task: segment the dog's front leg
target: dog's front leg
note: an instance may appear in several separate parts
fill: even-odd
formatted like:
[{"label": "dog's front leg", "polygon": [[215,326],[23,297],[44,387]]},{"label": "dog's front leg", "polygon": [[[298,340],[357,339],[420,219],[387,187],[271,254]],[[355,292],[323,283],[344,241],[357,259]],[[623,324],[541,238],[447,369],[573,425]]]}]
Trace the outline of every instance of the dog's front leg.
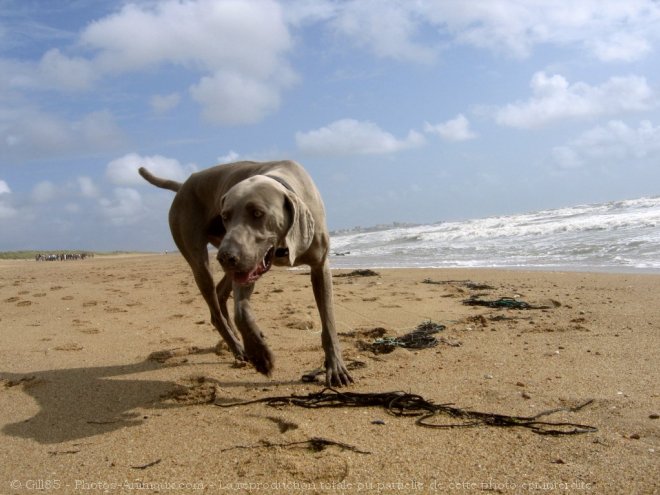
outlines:
[{"label": "dog's front leg", "polygon": [[327,259],[319,266],[311,267],[311,278],[314,294],[322,324],[322,345],[325,353],[326,383],[328,387],[350,385],[353,381],[343,361],[336,332],[334,313],[332,287],[332,276]]},{"label": "dog's front leg", "polygon": [[192,269],[197,285],[209,308],[211,315],[211,321],[229,347],[237,360],[246,360],[245,352],[243,346],[238,340],[228,320],[222,312],[212,275],[207,262],[198,267]]},{"label": "dog's front leg", "polygon": [[232,291],[233,283],[231,277],[224,275],[220,282],[216,285],[216,292],[221,312],[226,321],[229,328],[236,338],[238,338],[238,334],[232,324],[232,322],[227,309],[227,301]]},{"label": "dog's front leg", "polygon": [[234,284],[235,316],[234,318],[236,325],[241,333],[246,355],[248,361],[252,363],[258,372],[270,376],[274,363],[274,358],[270,350],[265,343],[263,334],[257,325],[250,305],[249,300],[254,288],[254,284],[244,285]]}]

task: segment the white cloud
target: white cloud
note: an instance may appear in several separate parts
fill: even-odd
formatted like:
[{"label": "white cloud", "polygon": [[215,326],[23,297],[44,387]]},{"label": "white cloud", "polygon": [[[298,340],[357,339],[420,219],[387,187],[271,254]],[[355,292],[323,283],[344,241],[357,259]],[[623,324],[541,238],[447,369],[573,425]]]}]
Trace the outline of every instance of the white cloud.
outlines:
[{"label": "white cloud", "polygon": [[78,91],[90,89],[99,75],[92,61],[79,57],[69,57],[63,54],[57,49],[51,49],[44,54],[39,61],[29,61],[10,59],[0,59],[0,88],[16,90],[51,90]]},{"label": "white cloud", "polygon": [[[581,45],[597,57],[607,56],[602,48],[611,44],[624,45],[611,34],[616,32],[620,38],[657,39],[658,33],[654,26],[660,19],[660,6],[652,0],[638,0],[627,2],[616,0],[583,0],[577,3],[572,0],[558,0],[551,2],[536,0],[521,2],[513,0],[493,0],[481,3],[475,8],[474,4],[461,2],[438,2],[429,7],[429,14],[433,22],[444,24],[450,32],[455,33],[456,41],[482,48],[493,49],[524,58],[538,45],[544,44],[565,45]],[[629,58],[645,56],[644,52],[633,53],[634,44],[628,44]],[[600,60],[613,60],[610,56]]]},{"label": "white cloud", "polygon": [[19,108],[17,109],[0,109],[0,131],[2,138],[0,145],[8,154],[20,154],[24,152],[29,153],[35,149],[47,152],[56,152],[73,145],[69,130],[64,122],[51,115],[29,108]]},{"label": "white cloud", "polygon": [[31,198],[34,202],[41,203],[49,202],[57,198],[58,194],[58,189],[55,184],[49,181],[41,181],[34,186],[31,194]]},{"label": "white cloud", "polygon": [[356,0],[337,3],[317,0],[312,7],[309,2],[293,3],[292,11],[287,16],[293,24],[326,21],[334,31],[351,39],[379,56],[416,62],[430,62],[449,44],[462,44],[504,53],[517,57],[527,57],[536,46],[546,44],[561,46],[576,45],[583,48],[602,61],[638,61],[649,53],[651,44],[660,36],[657,27],[660,17],[660,5],[652,0],[636,0],[623,2],[619,0],[582,0],[577,3],[572,0],[530,0],[523,2],[512,0],[491,0],[475,3],[456,0],[425,2],[412,2],[369,0]]},{"label": "white cloud", "polygon": [[144,217],[145,210],[140,193],[134,189],[130,188],[115,188],[113,192],[113,199],[102,198],[99,202],[104,215],[113,225],[120,226],[129,225],[137,223]]},{"label": "white cloud", "polygon": [[114,118],[113,114],[108,111],[98,111],[87,114],[79,121],[72,124],[72,129],[74,133],[81,137],[86,146],[92,149],[107,149],[115,147],[123,142],[124,137]]},{"label": "white cloud", "polygon": [[135,153],[130,153],[108,163],[106,170],[106,177],[114,184],[124,186],[147,185],[147,182],[138,174],[138,169],[143,166],[155,175],[167,179],[182,181],[186,179],[193,172],[198,168],[193,164],[181,165],[178,160],[158,155],[150,156],[142,156]]},{"label": "white cloud", "polygon": [[38,67],[39,79],[56,88],[68,90],[84,90],[89,89],[96,78],[96,71],[92,64],[89,60],[78,57],[68,57],[64,55],[57,49],[51,49],[43,55]]},{"label": "white cloud", "polygon": [[151,97],[150,102],[153,111],[158,114],[162,114],[167,112],[177,107],[180,102],[181,98],[179,94],[175,92],[167,95],[155,95]]},{"label": "white cloud", "polygon": [[606,38],[596,39],[587,43],[600,61],[613,62],[619,61],[624,62],[632,62],[644,58],[651,50],[650,41],[633,33],[626,33],[617,32]]},{"label": "white cloud", "polygon": [[656,160],[660,158],[660,126],[653,126],[651,122],[646,120],[640,122],[638,127],[634,128],[619,120],[611,120],[606,125],[596,127],[586,132],[566,145],[553,148],[553,155],[558,165],[563,168],[575,168],[595,162],[600,164],[604,162],[613,162],[625,164],[631,160],[639,160],[651,157]]},{"label": "white cloud", "polygon": [[569,169],[570,168],[576,168],[581,166],[585,163],[583,161],[576,151],[576,150],[569,146],[558,146],[551,151],[555,161],[559,166],[561,168]]},{"label": "white cloud", "polygon": [[432,46],[426,46],[422,43],[415,41],[420,25],[421,17],[417,17],[414,5],[401,2],[383,2],[379,0],[362,0],[353,2],[347,2],[337,9],[336,16],[331,22],[331,26],[340,33],[353,39],[359,44],[368,48],[378,56],[429,64],[435,60],[438,51]]},{"label": "white cloud", "polygon": [[82,196],[90,198],[95,198],[101,194],[91,178],[83,176],[77,178],[77,182],[80,189]]},{"label": "white cloud", "polygon": [[202,114],[208,121],[228,125],[252,124],[260,121],[279,107],[280,101],[280,88],[266,81],[245,76],[238,73],[231,73],[219,72],[211,76],[202,78],[200,82],[190,88],[191,97],[202,105]]},{"label": "white cloud", "polygon": [[[558,0],[551,2],[544,0],[492,0],[476,2],[445,1],[357,0],[302,0],[290,1],[258,0],[247,2],[232,0],[166,0],[126,3],[119,11],[93,22],[81,33],[78,45],[96,52],[88,61],[53,51],[41,63],[47,71],[54,66],[56,75],[64,77],[62,83],[83,88],[99,74],[138,71],[164,63],[180,64],[209,75],[221,69],[237,71],[246,76],[262,71],[261,81],[283,61],[283,56],[293,45],[288,28],[321,23],[333,32],[382,57],[425,63],[433,62],[448,46],[459,44],[495,51],[518,57],[527,57],[538,45],[577,46],[602,61],[635,61],[647,56],[659,38],[660,6],[655,0]],[[66,77],[66,67],[80,78]]]},{"label": "white cloud", "polygon": [[[203,77],[189,88],[191,95],[202,107],[203,114],[209,121],[231,125],[257,122],[277,109],[280,103],[280,93],[296,80],[284,56],[292,48],[292,41],[280,5],[273,0],[262,0],[251,2],[204,0],[184,2],[170,0],[142,5],[127,4],[117,13],[90,24],[81,35],[81,43],[97,51],[94,62],[101,72],[114,74],[137,71],[167,63],[180,65],[202,73]],[[169,105],[174,101],[156,101],[156,106]]]},{"label": "white cloud", "polygon": [[99,65],[109,71],[116,72],[139,70],[162,63],[175,63],[205,71],[212,72],[228,66],[254,75],[261,74],[263,78],[272,74],[281,61],[281,55],[292,47],[292,42],[283,18],[282,9],[277,2],[266,0],[243,2],[232,0],[201,0],[184,2],[169,0],[145,5],[127,4],[118,13],[108,16],[89,25],[81,35],[82,42],[88,46],[99,51],[96,59]]},{"label": "white cloud", "polygon": [[462,114],[460,114],[455,118],[444,123],[433,125],[426,122],[424,128],[425,132],[439,135],[442,138],[449,141],[463,141],[476,138],[478,136],[470,129],[469,120]]},{"label": "white cloud", "polygon": [[[27,90],[59,89],[72,91],[90,89],[96,81],[106,77],[154,69],[166,65],[177,65],[201,77],[189,89],[192,97],[201,105],[203,116],[213,122],[232,125],[259,121],[279,107],[282,93],[297,80],[286,57],[293,47],[293,42],[280,4],[274,0],[259,0],[248,2],[232,0],[166,0],[159,2],[127,3],[119,11],[90,23],[81,33],[72,48],[86,50],[87,58],[67,55],[57,48],[47,51],[39,61],[29,62],[0,58],[0,88]],[[155,112],[164,112],[176,107],[181,97],[176,93],[153,97],[150,103]]]},{"label": "white cloud", "polygon": [[6,157],[23,157],[50,156],[112,149],[120,145],[126,138],[109,111],[92,112],[75,121],[66,121],[56,116],[28,106],[9,108],[0,108],[0,150]]},{"label": "white cloud", "polygon": [[218,158],[218,163],[222,164],[225,163],[231,163],[236,161],[240,158],[240,154],[232,150],[230,150],[226,155],[220,156]]},{"label": "white cloud", "polygon": [[65,204],[64,205],[64,210],[69,213],[74,214],[81,212],[81,207],[80,205],[76,203],[69,202]]},{"label": "white cloud", "polygon": [[9,186],[6,181],[2,180],[0,180],[0,195],[4,194],[8,194],[11,193],[11,190]]},{"label": "white cloud", "polygon": [[385,154],[422,146],[425,141],[423,135],[412,129],[404,139],[400,139],[381,129],[375,124],[371,122],[358,121],[353,119],[342,119],[316,130],[305,132],[297,132],[295,137],[298,148],[304,152],[313,154],[328,155],[375,154]]},{"label": "white cloud", "polygon": [[17,214],[17,210],[11,206],[9,199],[11,192],[10,188],[6,181],[0,179],[0,220],[12,218]]},{"label": "white cloud", "polygon": [[495,120],[502,125],[520,128],[531,128],[540,127],[549,123],[570,118],[590,118],[627,112],[649,110],[655,103],[655,97],[645,78],[636,76],[613,77],[599,86],[592,86],[583,82],[570,83],[561,75],[548,76],[545,72],[537,72],[531,80],[532,97],[528,100],[507,105],[495,111]]},{"label": "white cloud", "polygon": [[336,16],[341,7],[337,3],[321,0],[297,0],[288,4],[284,10],[286,22],[297,27],[307,24],[328,21]]}]

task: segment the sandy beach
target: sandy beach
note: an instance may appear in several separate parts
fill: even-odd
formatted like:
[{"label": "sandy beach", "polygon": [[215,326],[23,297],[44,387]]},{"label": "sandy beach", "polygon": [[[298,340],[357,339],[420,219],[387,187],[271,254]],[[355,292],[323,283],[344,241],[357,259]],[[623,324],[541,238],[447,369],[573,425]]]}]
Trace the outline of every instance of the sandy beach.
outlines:
[{"label": "sandy beach", "polygon": [[[292,405],[275,407],[260,403],[236,407],[217,407],[236,401],[321,392],[323,384],[302,382],[301,375],[322,365],[320,326],[307,271],[274,269],[259,280],[252,303],[276,360],[272,378],[259,375],[251,367],[238,365],[225,347],[216,348],[218,338],[186,263],[178,254],[106,257],[66,262],[0,261],[0,436],[0,493],[362,493],[541,493],[658,494],[660,439],[660,275],[441,269],[376,270],[378,275],[334,277],[336,316],[345,358],[357,383],[346,390],[363,393],[402,391],[417,394],[430,401],[476,411],[528,417],[555,408],[564,409],[543,419],[592,426],[598,430],[574,435],[542,435],[523,427],[427,428],[416,424],[416,417],[394,417],[381,407],[308,409]],[[428,320],[443,326],[437,347],[412,350],[399,347],[388,353],[373,353],[374,338],[402,336]],[[470,297],[486,300],[513,297],[538,309],[512,309],[465,305]]]}]

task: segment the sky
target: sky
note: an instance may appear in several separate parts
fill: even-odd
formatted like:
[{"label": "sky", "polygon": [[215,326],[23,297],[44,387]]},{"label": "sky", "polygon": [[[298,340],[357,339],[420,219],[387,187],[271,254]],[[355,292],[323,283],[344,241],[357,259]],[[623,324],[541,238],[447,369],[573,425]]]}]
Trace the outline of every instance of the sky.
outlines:
[{"label": "sky", "polygon": [[173,248],[166,217],[174,193],[152,187],[136,174],[140,165],[157,175],[182,181],[192,172],[229,161],[294,159],[305,166],[323,194],[330,230],[394,222],[427,223],[502,215],[660,194],[660,2],[656,0],[279,0],[149,0],[92,2],[85,0],[0,0],[0,250],[61,249],[160,251]]}]

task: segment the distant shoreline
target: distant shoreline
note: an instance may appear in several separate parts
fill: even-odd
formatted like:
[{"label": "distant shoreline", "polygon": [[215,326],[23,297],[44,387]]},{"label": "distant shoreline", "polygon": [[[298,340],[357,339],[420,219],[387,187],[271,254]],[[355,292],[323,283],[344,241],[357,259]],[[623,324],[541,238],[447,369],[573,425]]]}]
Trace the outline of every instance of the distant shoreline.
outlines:
[{"label": "distant shoreline", "polygon": [[38,255],[63,254],[83,254],[91,255],[91,257],[98,256],[104,257],[113,256],[132,256],[149,255],[162,254],[162,252],[152,251],[147,252],[133,251],[92,251],[88,250],[56,249],[50,249],[46,250],[28,250],[6,251],[0,252],[0,260],[34,260]]}]

